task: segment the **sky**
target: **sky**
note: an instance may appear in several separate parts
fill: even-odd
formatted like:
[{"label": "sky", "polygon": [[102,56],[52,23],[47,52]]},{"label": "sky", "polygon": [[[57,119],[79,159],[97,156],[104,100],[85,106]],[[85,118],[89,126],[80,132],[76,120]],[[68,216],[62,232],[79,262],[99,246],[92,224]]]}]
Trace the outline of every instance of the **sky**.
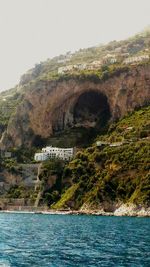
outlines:
[{"label": "sky", "polygon": [[21,75],[38,63],[52,57],[71,51],[75,51],[79,49],[88,47],[114,40],[121,40],[129,37],[144,29],[146,26],[150,25],[150,0],[0,0],[0,91],[11,88],[18,83]]}]

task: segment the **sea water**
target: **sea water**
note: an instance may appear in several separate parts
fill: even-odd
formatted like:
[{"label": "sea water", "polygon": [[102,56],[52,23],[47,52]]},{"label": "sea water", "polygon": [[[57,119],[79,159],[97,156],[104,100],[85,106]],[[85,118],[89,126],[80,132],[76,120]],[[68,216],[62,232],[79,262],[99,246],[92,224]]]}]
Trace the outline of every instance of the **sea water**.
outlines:
[{"label": "sea water", "polygon": [[78,215],[53,215],[31,214],[14,214],[0,213],[0,266],[6,267],[10,266],[15,267],[35,267],[60,266],[58,267],[91,266],[95,267],[98,266],[110,266],[127,266],[131,267],[150,266],[150,218],[109,217]]}]

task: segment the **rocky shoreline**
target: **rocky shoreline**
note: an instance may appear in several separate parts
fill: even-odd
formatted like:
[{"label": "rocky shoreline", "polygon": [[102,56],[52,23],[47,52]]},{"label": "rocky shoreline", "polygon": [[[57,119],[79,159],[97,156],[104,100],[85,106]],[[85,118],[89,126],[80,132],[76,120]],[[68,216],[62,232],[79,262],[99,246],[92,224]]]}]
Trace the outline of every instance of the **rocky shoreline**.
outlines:
[{"label": "rocky shoreline", "polygon": [[139,217],[150,217],[150,207],[145,207],[139,206],[141,207],[132,204],[132,205],[123,204],[118,208],[113,211],[109,212],[110,211],[105,211],[102,209],[89,209],[71,210],[52,210],[44,209],[42,210],[37,208],[37,210],[30,211],[24,208],[25,209],[17,210],[1,210],[0,213],[24,213],[22,214],[29,213],[34,214],[53,215],[87,215],[106,216],[120,216]]},{"label": "rocky shoreline", "polygon": [[103,208],[99,210],[89,210],[81,211],[84,213],[97,215],[106,216],[121,216],[138,217],[150,217],[150,207],[139,206],[132,204],[122,204],[117,207],[112,211],[111,212],[107,211],[106,212]]}]

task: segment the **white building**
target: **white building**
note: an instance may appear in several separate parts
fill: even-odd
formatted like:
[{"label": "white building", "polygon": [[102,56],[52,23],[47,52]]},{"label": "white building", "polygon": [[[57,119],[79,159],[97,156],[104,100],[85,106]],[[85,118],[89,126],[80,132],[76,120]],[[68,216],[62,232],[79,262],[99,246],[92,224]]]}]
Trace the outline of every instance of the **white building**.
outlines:
[{"label": "white building", "polygon": [[72,65],[67,65],[69,66],[59,67],[58,70],[58,74],[64,74],[68,72],[72,71],[74,66]]},{"label": "white building", "polygon": [[117,60],[116,55],[112,54],[107,54],[107,55],[103,57],[103,64],[113,64],[117,62]]},{"label": "white building", "polygon": [[76,70],[83,70],[87,68],[87,64],[85,63],[80,63],[73,65],[73,68]]},{"label": "white building", "polygon": [[92,70],[100,68],[102,65],[102,61],[101,60],[98,60],[94,61],[89,64],[88,69],[91,69]]},{"label": "white building", "polygon": [[146,61],[144,60],[149,60],[149,55],[145,54],[145,55],[136,56],[132,57],[129,57],[123,61],[123,63],[128,64],[139,62]]},{"label": "white building", "polygon": [[82,70],[86,69],[87,65],[88,64],[83,63],[79,63],[74,65],[69,65],[61,67],[58,68],[58,74],[63,74],[73,71],[78,70]]},{"label": "white building", "polygon": [[39,153],[35,153],[34,160],[37,161],[45,161],[43,160],[58,158],[64,160],[71,160],[73,158],[74,150],[73,148],[60,148],[49,146],[50,147],[46,147],[41,150],[43,151]]},{"label": "white building", "polygon": [[78,63],[73,65],[69,65],[61,67],[58,68],[58,74],[63,74],[68,73],[72,71],[76,71],[89,70],[94,70],[100,68],[102,65],[102,61],[100,60],[96,60],[98,61],[94,61],[88,64],[86,63]]}]

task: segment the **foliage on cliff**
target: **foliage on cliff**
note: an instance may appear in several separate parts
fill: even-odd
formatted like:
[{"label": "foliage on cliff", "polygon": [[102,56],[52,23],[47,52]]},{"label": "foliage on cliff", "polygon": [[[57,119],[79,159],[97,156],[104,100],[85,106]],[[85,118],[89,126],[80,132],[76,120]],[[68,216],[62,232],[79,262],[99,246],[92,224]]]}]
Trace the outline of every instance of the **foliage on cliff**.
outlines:
[{"label": "foliage on cliff", "polygon": [[45,202],[48,206],[55,202],[57,202],[60,198],[62,191],[63,186],[62,185],[62,179],[63,171],[65,163],[62,161],[58,159],[55,159],[55,160],[48,161],[50,160],[44,162],[41,167],[39,177],[40,182],[39,189],[40,193],[41,191],[41,198],[40,200],[41,204],[45,204]]},{"label": "foliage on cliff", "polygon": [[1,135],[7,127],[10,117],[13,115],[17,107],[17,106],[21,101],[21,93],[19,93],[18,94],[17,89],[16,87],[14,88],[4,92],[0,93],[0,138],[1,136]]},{"label": "foliage on cliff", "polygon": [[139,109],[129,114],[123,118],[123,119],[116,123],[110,125],[109,130],[108,128],[108,133],[103,136],[99,136],[98,135],[97,140],[112,142],[128,140],[131,141],[135,141],[139,139],[140,138],[142,138],[150,136],[150,106],[148,106],[144,108],[137,108]]},{"label": "foliage on cliff", "polygon": [[[86,149],[81,152],[78,152],[75,158],[64,170],[63,175],[63,179],[69,181],[68,187],[62,195],[60,199],[56,204],[52,205],[53,208],[67,208],[69,207],[79,209],[82,205],[87,204],[95,208],[100,206],[104,202],[123,202],[125,203],[130,202],[138,204],[150,204],[150,142],[149,135],[150,137],[149,117],[150,107],[146,107],[127,116],[114,125],[110,127],[109,133],[101,138],[109,142],[118,140],[125,130],[124,126],[132,127],[135,128],[127,131],[129,132],[125,136],[129,142],[116,147],[110,147],[109,145],[98,147],[93,143],[93,146]],[[117,131],[121,128],[120,132]]]},{"label": "foliage on cliff", "polygon": [[[139,141],[135,144],[125,145],[122,147],[107,147],[102,150],[97,148],[90,148],[82,153],[78,153],[74,161],[71,162],[64,172],[64,178],[70,177],[72,184],[73,184],[71,188],[69,187],[58,203],[53,206],[56,208],[61,208],[70,206],[77,209],[86,203],[91,205],[96,206],[105,201],[116,201],[142,203],[149,203],[150,199],[150,176],[148,172],[149,166],[149,158],[150,144],[146,141]],[[73,194],[70,194],[70,190],[73,190]],[[71,195],[68,200],[68,194]]]}]

